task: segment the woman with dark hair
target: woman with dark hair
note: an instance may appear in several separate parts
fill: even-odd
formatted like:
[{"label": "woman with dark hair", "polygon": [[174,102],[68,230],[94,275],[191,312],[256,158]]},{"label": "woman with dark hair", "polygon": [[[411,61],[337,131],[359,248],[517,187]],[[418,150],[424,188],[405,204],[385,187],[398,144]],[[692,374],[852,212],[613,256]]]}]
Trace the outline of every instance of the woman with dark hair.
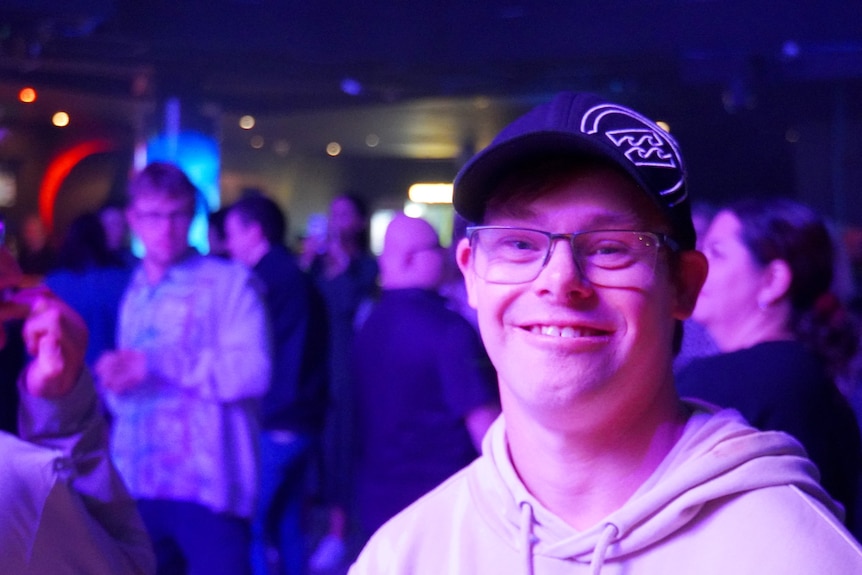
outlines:
[{"label": "woman with dark hair", "polygon": [[349,559],[347,537],[353,513],[356,441],[356,413],[354,383],[350,355],[354,334],[362,318],[362,312],[377,291],[378,264],[369,247],[369,210],[363,198],[351,192],[338,195],[330,204],[326,248],[312,260],[309,270],[326,303],[329,330],[330,372],[329,407],[322,441],[322,498],[329,508],[329,525],[326,533],[311,556],[310,563],[313,571],[331,571]]},{"label": "woman with dark hair", "polygon": [[118,254],[109,248],[104,227],[98,215],[93,213],[84,213],[73,220],[61,247],[55,270],[46,276],[45,284],[83,317],[90,333],[86,356],[87,365],[92,366],[104,350],[114,349],[117,316],[120,300],[128,283],[132,269]]},{"label": "woman with dark hair", "polygon": [[822,485],[846,508],[848,525],[857,536],[861,534],[857,507],[862,459],[859,427],[849,403],[836,386],[834,379],[847,368],[859,342],[856,327],[830,290],[833,278],[835,251],[826,223],[807,206],[788,199],[746,199],[726,206],[715,216],[704,239],[703,250],[709,261],[709,273],[692,316],[707,328],[721,354],[694,360],[676,377],[680,395],[697,397],[722,406],[737,408],[756,428],[785,431],[799,439],[820,471]]}]

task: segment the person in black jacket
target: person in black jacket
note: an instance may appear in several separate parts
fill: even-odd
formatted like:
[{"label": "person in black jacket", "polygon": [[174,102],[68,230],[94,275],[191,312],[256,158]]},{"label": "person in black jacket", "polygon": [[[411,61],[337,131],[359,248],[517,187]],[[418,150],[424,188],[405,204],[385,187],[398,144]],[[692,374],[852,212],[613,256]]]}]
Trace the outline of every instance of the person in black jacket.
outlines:
[{"label": "person in black jacket", "polygon": [[287,228],[286,216],[274,201],[259,192],[245,196],[228,208],[225,220],[227,245],[231,257],[251,268],[264,285],[265,301],[271,324],[274,350],[272,380],[269,392],[262,401],[261,470],[261,493],[253,528],[253,565],[256,573],[267,573],[267,554],[277,550],[282,574],[292,575],[304,572],[305,561],[301,510],[303,506],[307,473],[323,426],[327,397],[328,371],[326,314],[323,300],[309,277],[300,268],[294,256],[283,244]]}]

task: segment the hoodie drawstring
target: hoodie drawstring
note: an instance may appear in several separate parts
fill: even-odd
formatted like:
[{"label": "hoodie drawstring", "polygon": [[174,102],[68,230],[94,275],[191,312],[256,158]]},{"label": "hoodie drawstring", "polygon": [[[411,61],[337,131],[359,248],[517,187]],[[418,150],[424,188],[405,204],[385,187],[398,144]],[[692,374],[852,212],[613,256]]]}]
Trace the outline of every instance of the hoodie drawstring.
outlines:
[{"label": "hoodie drawstring", "polygon": [[521,502],[520,507],[521,512],[520,517],[520,532],[522,539],[521,549],[525,575],[533,575],[532,547],[534,543],[534,539],[532,531],[533,521],[533,512],[532,508],[528,502]]},{"label": "hoodie drawstring", "polygon": [[[522,554],[523,570],[524,575],[533,575],[534,570],[532,549],[536,539],[533,534],[533,510],[529,502],[520,502],[520,534],[522,538],[520,548]],[[613,541],[617,537],[619,530],[614,524],[609,523],[604,526],[593,550],[590,565],[590,575],[600,575],[607,551]]]},{"label": "hoodie drawstring", "polygon": [[607,550],[614,538],[617,536],[618,530],[615,525],[608,523],[604,528],[595,546],[591,560],[590,567],[590,575],[600,575],[604,562]]}]

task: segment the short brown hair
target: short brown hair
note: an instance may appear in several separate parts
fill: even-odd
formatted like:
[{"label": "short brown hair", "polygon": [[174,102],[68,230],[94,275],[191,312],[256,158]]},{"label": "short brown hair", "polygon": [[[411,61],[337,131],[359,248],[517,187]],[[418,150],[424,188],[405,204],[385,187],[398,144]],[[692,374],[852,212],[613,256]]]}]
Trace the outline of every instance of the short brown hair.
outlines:
[{"label": "short brown hair", "polygon": [[130,182],[128,192],[130,202],[134,202],[137,198],[154,192],[172,198],[187,198],[191,206],[195,205],[198,195],[198,190],[181,169],[173,164],[165,162],[152,162],[134,176]]}]

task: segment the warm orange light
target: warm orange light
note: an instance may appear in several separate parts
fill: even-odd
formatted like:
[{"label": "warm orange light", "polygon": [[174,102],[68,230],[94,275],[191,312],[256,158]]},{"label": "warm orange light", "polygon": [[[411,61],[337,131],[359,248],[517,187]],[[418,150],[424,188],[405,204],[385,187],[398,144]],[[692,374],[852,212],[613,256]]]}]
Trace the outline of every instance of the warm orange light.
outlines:
[{"label": "warm orange light", "polygon": [[70,122],[70,118],[68,113],[64,111],[57,111],[52,117],[52,124],[57,127],[64,127],[68,126]]},{"label": "warm orange light", "polygon": [[37,98],[37,94],[35,89],[31,87],[26,87],[21,89],[18,96],[20,101],[23,103],[31,103],[35,102]]}]

